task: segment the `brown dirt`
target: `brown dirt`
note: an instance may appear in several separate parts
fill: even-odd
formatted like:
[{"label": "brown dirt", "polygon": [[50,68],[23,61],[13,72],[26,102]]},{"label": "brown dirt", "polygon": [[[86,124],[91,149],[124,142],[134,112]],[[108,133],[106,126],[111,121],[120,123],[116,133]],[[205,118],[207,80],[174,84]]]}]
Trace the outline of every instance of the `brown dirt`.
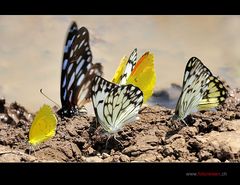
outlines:
[{"label": "brown dirt", "polygon": [[95,118],[90,116],[76,117],[62,121],[59,118],[56,134],[53,138],[46,142],[41,144],[32,150],[32,148],[28,143],[28,137],[29,127],[33,119],[33,114],[29,113],[26,109],[15,102],[7,106],[4,99],[0,100],[0,162],[240,162],[240,89],[230,90],[230,96],[226,101],[224,105],[219,107],[217,111],[204,111],[192,114],[188,121],[189,125],[187,128],[183,123],[170,120],[175,110],[158,106],[144,107],[139,114],[139,120],[125,126],[118,134],[117,138],[120,142],[111,137],[106,144],[108,136],[95,121]]}]

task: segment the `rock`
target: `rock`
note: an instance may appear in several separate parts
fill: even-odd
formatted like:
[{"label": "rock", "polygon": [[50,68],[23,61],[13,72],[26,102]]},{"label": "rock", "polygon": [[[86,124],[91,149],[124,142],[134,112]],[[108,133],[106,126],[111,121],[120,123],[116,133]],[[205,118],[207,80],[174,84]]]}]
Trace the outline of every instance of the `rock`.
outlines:
[{"label": "rock", "polygon": [[170,144],[175,140],[179,138],[183,138],[183,136],[179,134],[175,134],[173,135],[169,138],[165,140],[166,145],[167,144]]},{"label": "rock", "polygon": [[66,127],[66,129],[70,135],[71,136],[77,136],[78,134],[76,131],[76,129],[74,125],[70,123],[71,124],[67,124]]},{"label": "rock", "polygon": [[113,158],[113,162],[120,162],[120,156],[118,155],[114,155]]},{"label": "rock", "polygon": [[161,154],[159,154],[156,156],[156,160],[161,162],[164,158]]},{"label": "rock", "polygon": [[74,156],[79,157],[82,155],[80,150],[76,144],[75,143],[71,143],[71,145],[73,153]]},{"label": "rock", "polygon": [[187,146],[184,138],[180,138],[176,139],[176,140],[172,142],[171,147],[173,149],[173,153],[176,158],[183,157],[181,158],[186,158],[188,156],[189,152],[187,148]]},{"label": "rock", "polygon": [[215,158],[210,158],[212,159],[208,159],[201,162],[204,162],[217,163],[221,162],[219,159]]},{"label": "rock", "polygon": [[131,152],[131,156],[135,156],[135,157],[140,155],[142,152],[140,151],[133,151],[135,152]]},{"label": "rock", "polygon": [[104,159],[109,157],[110,155],[106,153],[102,153],[102,158]]},{"label": "rock", "polygon": [[134,159],[134,161],[145,162],[152,162],[156,161],[156,156],[153,154],[149,154],[146,153],[142,154]]},{"label": "rock", "polygon": [[113,162],[113,156],[110,156],[104,159],[103,158],[103,162]]},{"label": "rock", "polygon": [[21,156],[11,153],[7,153],[9,154],[4,154],[0,155],[0,162],[21,162]]},{"label": "rock", "polygon": [[122,154],[120,156],[120,161],[123,162],[130,162],[130,158],[126,155]]},{"label": "rock", "polygon": [[136,142],[135,145],[131,145],[123,150],[122,153],[125,154],[129,155],[136,156],[143,152],[145,152],[149,150],[153,150],[157,148],[157,145],[159,141],[158,137],[154,135],[146,135],[140,136],[140,135],[135,138]]},{"label": "rock", "polygon": [[42,160],[51,162],[52,161],[64,162],[68,161],[68,157],[66,156],[64,152],[58,150],[53,148],[44,148],[39,150],[33,153],[35,154],[35,155],[38,160]]},{"label": "rock", "polygon": [[184,136],[187,136],[192,137],[194,136],[198,133],[198,129],[195,127],[190,126],[188,127],[184,127],[177,133],[182,135]]},{"label": "rock", "polygon": [[174,151],[170,145],[167,145],[162,148],[164,148],[163,151],[163,156],[166,157],[164,156],[169,156],[173,155]]},{"label": "rock", "polygon": [[232,160],[234,155],[240,152],[240,129],[236,128],[240,126],[236,125],[233,121],[232,125],[236,130],[237,131],[225,132],[221,132],[213,131],[203,136],[196,136],[196,142],[200,142],[199,143],[201,150],[205,150],[212,153],[213,156],[217,156],[217,158],[224,161],[227,159],[230,160],[231,158]]},{"label": "rock", "polygon": [[203,160],[207,160],[211,158],[212,156],[212,155],[209,151],[201,150],[198,154],[199,159],[203,161]]},{"label": "rock", "polygon": [[164,158],[161,162],[174,162],[175,161],[175,157],[173,156],[168,156]]},{"label": "rock", "polygon": [[92,155],[96,152],[95,149],[91,148],[93,147],[88,147],[87,149],[88,155]]},{"label": "rock", "polygon": [[100,157],[96,156],[90,156],[92,157],[87,157],[85,158],[86,162],[103,162],[103,161]]}]

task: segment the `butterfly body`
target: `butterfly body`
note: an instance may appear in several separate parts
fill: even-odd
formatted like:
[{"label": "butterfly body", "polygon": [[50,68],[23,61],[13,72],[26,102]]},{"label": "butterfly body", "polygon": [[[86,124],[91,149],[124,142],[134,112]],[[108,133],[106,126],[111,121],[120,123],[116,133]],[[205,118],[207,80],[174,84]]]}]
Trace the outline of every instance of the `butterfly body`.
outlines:
[{"label": "butterfly body", "polygon": [[89,33],[86,27],[82,27],[78,30],[77,25],[74,21],[69,30],[64,49],[64,53],[63,57],[61,77],[60,92],[62,108],[58,112],[59,115],[69,117],[86,112],[82,109],[85,104],[90,101],[92,80],[96,74],[101,75],[102,73],[102,67],[100,63],[92,64],[92,54],[90,49],[89,40]]},{"label": "butterfly body", "polygon": [[183,81],[182,91],[177,103],[175,111],[175,116],[174,114],[173,119],[177,119],[184,120],[190,113],[195,112],[201,110],[207,110],[215,107],[223,103],[227,96],[227,91],[223,84],[217,77],[213,76],[210,70],[196,57],[192,57],[188,62],[186,66]]},{"label": "butterfly body", "polygon": [[97,120],[101,125],[107,132],[112,134],[116,133],[126,124],[135,121],[139,110],[143,102],[143,94],[141,90],[137,87],[131,84],[127,85],[123,85],[119,86],[106,80],[99,76],[96,76],[93,83],[92,90],[92,99],[94,110]]}]

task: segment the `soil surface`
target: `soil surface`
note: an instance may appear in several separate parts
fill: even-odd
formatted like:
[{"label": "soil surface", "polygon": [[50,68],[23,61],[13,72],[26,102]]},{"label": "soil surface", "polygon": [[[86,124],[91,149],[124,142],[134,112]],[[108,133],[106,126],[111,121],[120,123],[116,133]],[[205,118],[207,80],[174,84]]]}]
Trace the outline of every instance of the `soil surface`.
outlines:
[{"label": "soil surface", "polygon": [[28,137],[29,129],[35,115],[30,113],[22,106],[15,102],[8,105],[5,99],[0,99],[0,162],[240,162],[240,89],[230,90],[228,98],[223,105],[218,107],[216,111],[203,111],[191,114],[187,120],[188,126],[179,121],[174,121],[170,118],[174,115],[174,109],[166,108],[159,105],[143,107],[140,112],[138,120],[123,127],[116,137],[109,137],[95,121],[95,117],[86,115],[64,120],[58,119],[56,134],[53,138],[33,148],[28,142]]}]

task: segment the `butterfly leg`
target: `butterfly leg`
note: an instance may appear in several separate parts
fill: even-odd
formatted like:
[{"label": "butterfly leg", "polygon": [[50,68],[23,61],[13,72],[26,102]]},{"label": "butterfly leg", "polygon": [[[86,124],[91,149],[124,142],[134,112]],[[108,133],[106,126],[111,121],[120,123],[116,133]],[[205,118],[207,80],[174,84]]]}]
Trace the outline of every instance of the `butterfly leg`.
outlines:
[{"label": "butterfly leg", "polygon": [[116,137],[116,134],[113,135],[115,136],[113,136],[116,141],[123,147],[123,145],[120,140],[119,141]]},{"label": "butterfly leg", "polygon": [[184,119],[181,119],[181,120],[188,128],[188,125]]},{"label": "butterfly leg", "polygon": [[113,135],[109,135],[107,141],[106,140],[105,151],[107,148],[109,140],[112,136]]}]

